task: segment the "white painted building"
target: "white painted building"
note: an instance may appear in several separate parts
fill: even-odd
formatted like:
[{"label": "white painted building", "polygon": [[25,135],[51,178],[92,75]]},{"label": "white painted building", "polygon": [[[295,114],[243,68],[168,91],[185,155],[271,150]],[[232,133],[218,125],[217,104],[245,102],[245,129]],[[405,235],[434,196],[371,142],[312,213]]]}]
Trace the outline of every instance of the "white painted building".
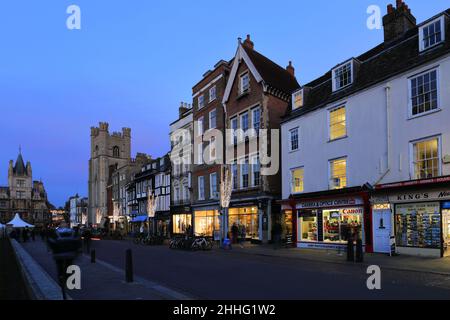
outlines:
[{"label": "white painted building", "polygon": [[399,253],[439,256],[446,255],[450,216],[450,201],[450,183],[446,182],[450,172],[450,29],[450,9],[418,25],[407,6],[400,1],[397,8],[388,5],[388,13],[383,19],[385,35],[385,42],[360,56],[339,64],[324,76],[309,83],[293,94],[292,109],[282,124],[282,178],[283,210],[296,212],[294,222],[296,229],[298,247],[341,248],[346,244],[349,234],[362,237],[367,251],[390,252],[392,243]]}]

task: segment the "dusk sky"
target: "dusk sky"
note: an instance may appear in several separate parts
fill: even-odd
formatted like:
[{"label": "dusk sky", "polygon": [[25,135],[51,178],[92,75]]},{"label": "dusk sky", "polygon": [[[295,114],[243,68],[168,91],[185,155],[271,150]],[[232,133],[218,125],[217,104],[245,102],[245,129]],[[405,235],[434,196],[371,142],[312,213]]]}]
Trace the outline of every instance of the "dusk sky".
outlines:
[{"label": "dusk sky", "polygon": [[[0,185],[7,185],[8,160],[16,158],[21,144],[24,160],[32,163],[34,180],[44,180],[50,201],[57,206],[62,206],[69,196],[76,194],[87,196],[90,127],[101,121],[110,122],[110,131],[119,131],[124,126],[132,128],[132,154],[144,152],[156,157],[169,151],[168,125],[177,118],[180,101],[192,102],[192,85],[220,59],[231,59],[235,52],[238,38],[250,34],[257,50],[284,67],[292,60],[300,83],[307,83],[348,58],[359,55],[383,41],[383,30],[369,30],[366,26],[368,6],[373,4],[381,6],[382,14],[386,14],[386,5],[395,1],[358,0],[272,1],[226,1],[72,0],[15,0],[3,1],[0,12],[0,30],[2,46],[0,53],[0,130],[2,145],[0,149]],[[419,23],[448,8],[449,0],[407,0],[408,4]],[[67,6],[75,4],[81,8],[81,30],[68,30],[66,26]]]}]

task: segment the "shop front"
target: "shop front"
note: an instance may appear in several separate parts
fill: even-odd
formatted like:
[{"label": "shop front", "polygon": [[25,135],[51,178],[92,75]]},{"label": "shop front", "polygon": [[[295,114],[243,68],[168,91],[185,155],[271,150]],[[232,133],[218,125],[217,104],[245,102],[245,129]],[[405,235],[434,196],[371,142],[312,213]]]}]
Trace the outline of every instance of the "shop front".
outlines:
[{"label": "shop front", "polygon": [[[377,186],[377,194],[373,198],[374,241],[376,252],[387,252],[389,240],[389,248],[399,254],[412,255],[438,258],[450,255],[450,186],[443,184],[445,178],[422,181],[409,182]],[[386,204],[382,204],[380,199],[385,199]],[[390,230],[383,233],[379,230]],[[384,229],[379,228],[380,224]],[[381,217],[381,212],[385,213]]]},{"label": "shop front", "polygon": [[[368,196],[366,192],[361,192],[350,194],[343,192],[339,194],[334,191],[329,195],[323,193],[319,196],[315,198],[309,197],[312,195],[305,195],[301,198],[287,200],[283,202],[282,211],[287,219],[292,221],[293,240],[298,248],[321,249],[344,251],[350,237],[355,241],[357,238],[362,239],[364,248],[367,252],[371,252],[371,243],[367,242],[367,228],[370,223],[368,216],[370,209],[368,202]],[[289,214],[293,215],[289,219]]]},{"label": "shop front", "polygon": [[238,233],[238,237],[250,241],[261,241],[261,215],[259,211],[257,206],[246,206],[248,207],[230,208],[228,212],[229,220],[228,224],[230,235],[232,232],[233,226],[237,227]]},{"label": "shop front", "polygon": [[212,206],[195,207],[193,212],[191,229],[192,227],[192,235],[199,236],[214,237],[215,234],[220,234],[221,228],[221,216],[219,211],[219,207],[215,205],[210,205]]},{"label": "shop front", "polygon": [[171,206],[171,226],[169,227],[171,234],[175,236],[180,235],[192,234],[192,224],[193,226],[191,208],[190,206]]}]

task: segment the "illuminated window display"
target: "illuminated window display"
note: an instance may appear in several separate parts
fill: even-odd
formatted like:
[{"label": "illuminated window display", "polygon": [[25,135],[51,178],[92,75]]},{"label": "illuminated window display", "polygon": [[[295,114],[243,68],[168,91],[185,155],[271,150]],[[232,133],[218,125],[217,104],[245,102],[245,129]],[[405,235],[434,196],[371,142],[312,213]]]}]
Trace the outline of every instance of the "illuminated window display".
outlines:
[{"label": "illuminated window display", "polygon": [[404,204],[396,206],[396,212],[395,216],[396,222],[396,243],[398,246],[422,248],[433,248],[437,249],[441,248],[441,223],[440,202],[434,202],[432,203]]},{"label": "illuminated window display", "polygon": [[178,215],[173,215],[173,233],[176,234],[185,234],[188,226],[192,226],[192,216],[189,214],[180,214]]},{"label": "illuminated window display", "polygon": [[315,210],[304,214],[300,217],[301,235],[301,241],[316,241],[318,240],[317,225],[317,211]]},{"label": "illuminated window display", "polygon": [[215,230],[220,230],[220,219],[218,210],[207,210],[205,211],[195,211],[195,217],[194,234],[197,236],[207,236],[212,237]]},{"label": "illuminated window display", "polygon": [[232,225],[236,224],[239,228],[240,236],[243,236],[245,232],[245,238],[250,239],[260,239],[259,226],[259,217],[258,208],[255,206],[251,207],[239,208],[229,208],[229,232],[231,232]]},{"label": "illuminated window display", "polygon": [[351,234],[355,237],[356,233],[358,233],[360,238],[362,238],[362,209],[358,208],[352,209],[323,210],[323,224],[324,242],[347,242],[349,234]]}]

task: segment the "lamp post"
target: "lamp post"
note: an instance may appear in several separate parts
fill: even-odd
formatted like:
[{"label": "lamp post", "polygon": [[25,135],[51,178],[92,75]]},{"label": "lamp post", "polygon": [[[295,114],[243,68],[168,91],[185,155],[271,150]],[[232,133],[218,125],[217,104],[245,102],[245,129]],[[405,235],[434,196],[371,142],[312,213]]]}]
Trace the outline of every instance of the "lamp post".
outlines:
[{"label": "lamp post", "polygon": [[226,164],[223,164],[221,170],[220,196],[220,200],[222,215],[222,241],[227,238],[228,226],[228,208],[230,203],[232,191],[232,178],[230,166]]}]

